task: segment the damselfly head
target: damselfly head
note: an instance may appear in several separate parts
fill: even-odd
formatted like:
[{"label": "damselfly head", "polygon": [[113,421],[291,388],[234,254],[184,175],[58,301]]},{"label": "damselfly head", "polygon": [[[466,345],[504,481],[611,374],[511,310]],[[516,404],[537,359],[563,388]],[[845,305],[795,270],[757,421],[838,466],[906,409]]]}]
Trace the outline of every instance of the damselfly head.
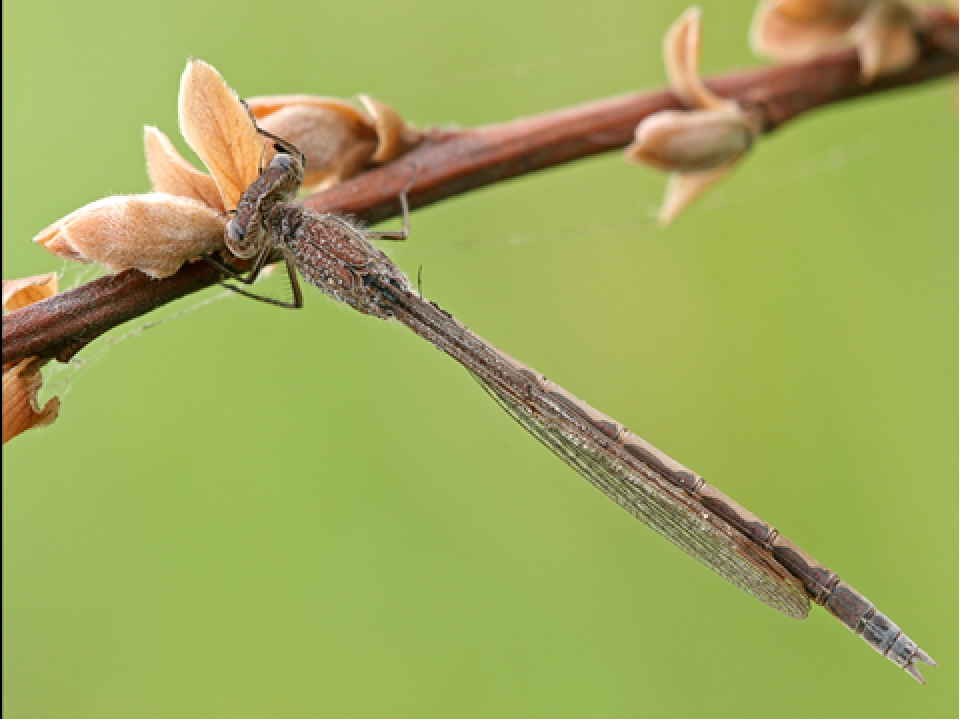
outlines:
[{"label": "damselfly head", "polygon": [[229,251],[235,256],[242,259],[248,259],[254,257],[260,249],[264,241],[264,230],[261,219],[261,214],[257,208],[252,214],[245,214],[242,220],[239,212],[232,217],[225,227],[224,235],[225,243]]}]

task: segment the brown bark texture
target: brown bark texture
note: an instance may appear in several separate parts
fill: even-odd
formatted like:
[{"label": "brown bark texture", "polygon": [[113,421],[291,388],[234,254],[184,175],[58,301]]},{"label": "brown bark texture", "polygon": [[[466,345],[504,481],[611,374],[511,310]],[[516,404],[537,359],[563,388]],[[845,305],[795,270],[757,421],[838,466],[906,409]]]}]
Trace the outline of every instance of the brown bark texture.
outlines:
[{"label": "brown bark texture", "polygon": [[[303,204],[314,211],[350,214],[371,225],[399,214],[398,195],[415,179],[407,194],[413,210],[487,185],[585,157],[622,148],[631,143],[636,125],[650,114],[683,107],[669,90],[658,90],[615,97],[513,121],[472,129],[429,129],[418,147],[395,161],[303,199]],[[764,133],[772,132],[796,116],[836,102],[916,84],[958,72],[958,22],[956,14],[929,7],[927,28],[920,38],[921,52],[915,64],[901,72],[864,84],[855,50],[838,51],[806,63],[721,74],[706,83],[719,96],[737,100],[747,111],[759,117]],[[67,361],[88,343],[115,327],[170,302],[215,284],[220,277],[206,262],[187,263],[178,273],[160,281],[133,270],[105,276],[3,316],[2,362],[5,366],[31,356]]]}]

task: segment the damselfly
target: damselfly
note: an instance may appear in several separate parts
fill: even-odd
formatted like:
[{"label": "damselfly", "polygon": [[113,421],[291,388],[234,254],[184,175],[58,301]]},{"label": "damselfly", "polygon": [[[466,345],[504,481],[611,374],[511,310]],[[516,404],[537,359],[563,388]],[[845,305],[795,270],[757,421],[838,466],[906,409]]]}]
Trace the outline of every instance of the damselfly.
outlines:
[{"label": "damselfly", "polygon": [[613,420],[489,344],[414,289],[405,276],[369,239],[374,238],[405,239],[408,229],[406,194],[400,196],[405,230],[397,233],[369,233],[339,215],[314,213],[293,202],[303,177],[304,158],[294,146],[271,135],[277,152],[259,178],[246,190],[226,228],[226,247],[239,258],[253,259],[252,269],[244,276],[214,258],[206,258],[227,277],[249,286],[272,257],[283,258],[293,291],[293,302],[280,302],[228,284],[242,294],[286,307],[303,306],[296,272],[323,292],[365,314],[397,321],[459,362],[520,425],[617,504],[731,583],[787,616],[802,619],[808,614],[811,600],[823,607],[880,653],[923,683],[916,662],[935,665],[934,661],[862,595],[767,524],[702,479]]}]

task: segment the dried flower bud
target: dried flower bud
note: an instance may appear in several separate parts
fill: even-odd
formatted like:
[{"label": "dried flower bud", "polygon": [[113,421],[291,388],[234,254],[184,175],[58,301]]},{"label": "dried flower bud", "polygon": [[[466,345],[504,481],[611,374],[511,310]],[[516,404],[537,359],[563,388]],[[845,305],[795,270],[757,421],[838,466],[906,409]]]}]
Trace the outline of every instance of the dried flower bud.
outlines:
[{"label": "dried flower bud", "polygon": [[758,6],[750,32],[751,43],[756,53],[773,57],[781,61],[798,62],[807,60],[829,51],[856,45],[860,57],[861,73],[865,81],[905,69],[915,61],[919,51],[915,35],[921,25],[921,18],[908,3],[898,0],[766,0]]},{"label": "dried flower bud", "polygon": [[12,438],[32,428],[50,425],[56,420],[60,405],[59,397],[52,397],[41,409],[38,404],[37,395],[42,383],[39,371],[43,363],[34,358],[26,358],[10,368],[3,371],[2,380],[2,443],[6,444]]},{"label": "dried flower bud", "polygon": [[8,281],[4,280],[2,284],[2,309],[6,312],[13,311],[55,295],[58,290],[58,277],[56,273],[49,273],[40,275],[17,279]]},{"label": "dried flower bud", "polygon": [[[42,409],[38,406],[37,393],[41,386],[40,369],[45,362],[32,357],[24,359],[10,367],[4,368],[2,376],[2,443],[6,444],[9,440],[30,428],[49,425],[56,419],[61,401],[55,397],[50,399]],[[56,273],[52,273],[2,282],[3,311],[13,311],[55,295],[58,290],[58,279]]]},{"label": "dried flower bud", "polygon": [[216,183],[212,176],[197,170],[182,157],[167,136],[154,127],[144,126],[144,141],[147,169],[152,191],[192,199],[220,213],[225,212],[223,201]]},{"label": "dried flower bud", "polygon": [[624,152],[630,162],[648,165],[671,173],[659,217],[660,225],[666,225],[697,196],[724,176],[750,147],[760,130],[754,118],[742,110],[737,102],[720,98],[706,88],[698,74],[701,30],[699,8],[689,8],[665,33],[663,48],[664,60],[671,90],[690,111],[664,111],[645,118],[636,128],[635,140]]},{"label": "dried flower bud", "polygon": [[912,65],[916,60],[919,53],[916,35],[920,25],[919,16],[907,5],[897,0],[875,0],[866,10],[850,32],[850,38],[857,45],[863,80],[869,81],[877,77],[898,72]]},{"label": "dried flower bud", "polygon": [[749,149],[755,136],[755,130],[743,112],[724,109],[687,112],[665,111],[648,117],[637,126],[634,142],[626,150],[626,157],[633,162],[649,165],[665,171],[686,173],[710,170],[736,159]]},{"label": "dried flower bud", "polygon": [[258,177],[265,148],[251,114],[213,68],[202,61],[190,59],[180,81],[179,116],[183,136],[212,172],[212,177],[195,169],[180,155],[167,137],[156,128],[145,127],[144,140],[148,174],[155,192],[144,195],[107,197],[77,210],[38,234],[33,240],[49,251],[70,260],[101,263],[113,272],[134,268],[159,279],[174,274],[186,261],[224,248],[225,209],[233,208],[246,188]]},{"label": "dried flower bud", "polygon": [[307,95],[253,97],[248,100],[248,106],[262,128],[294,144],[306,157],[306,169],[303,187],[308,190],[323,189],[362,172],[370,165],[388,162],[416,145],[421,140],[421,134],[406,124],[393,108],[368,96],[359,96],[369,115],[341,100]]},{"label": "dried flower bud", "polygon": [[373,119],[375,124],[378,143],[376,151],[370,161],[377,164],[384,164],[403,154],[417,145],[422,139],[422,133],[406,123],[393,107],[368,95],[359,95],[358,98]]},{"label": "dried flower bud", "polygon": [[152,194],[108,197],[84,206],[39,233],[33,240],[50,252],[70,260],[100,263],[115,272],[130,268],[136,268],[158,279],[174,274],[185,261],[222,248],[225,219],[215,211],[191,199],[158,193]]},{"label": "dried flower bud", "polygon": [[199,60],[191,59],[182,75],[179,98],[179,119],[181,131],[187,142],[211,172],[219,189],[225,209],[233,209],[244,191],[258,177],[263,158],[264,144],[249,113],[233,91],[213,67]]},{"label": "dried flower bud", "polygon": [[247,103],[262,128],[294,144],[307,157],[303,187],[311,190],[329,187],[364,170],[377,147],[376,131],[371,121],[359,110],[341,100],[302,95],[252,98]]},{"label": "dried flower bud", "polygon": [[758,6],[751,26],[750,37],[751,46],[756,54],[771,57],[783,62],[800,62],[811,59],[826,52],[850,46],[849,31],[872,0],[763,0]]},{"label": "dried flower bud", "polygon": [[692,7],[687,10],[668,30],[664,37],[663,50],[665,66],[671,90],[689,109],[715,109],[736,107],[735,103],[717,97],[701,82],[698,69],[701,37],[700,8]]}]

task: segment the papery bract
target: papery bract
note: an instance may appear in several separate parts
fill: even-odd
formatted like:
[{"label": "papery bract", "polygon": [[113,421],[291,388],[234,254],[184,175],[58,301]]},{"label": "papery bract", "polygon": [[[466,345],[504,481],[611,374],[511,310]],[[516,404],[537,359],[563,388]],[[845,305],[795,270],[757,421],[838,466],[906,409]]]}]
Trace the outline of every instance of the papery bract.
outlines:
[{"label": "papery bract", "polygon": [[263,159],[264,143],[247,109],[215,69],[202,61],[191,58],[182,74],[178,106],[181,132],[189,145],[211,172],[220,190],[224,208],[234,209],[243,192],[258,177]]},{"label": "papery bract", "polygon": [[689,109],[717,109],[727,107],[736,107],[735,103],[719,98],[703,84],[698,71],[701,36],[701,15],[699,7],[691,7],[669,27],[665,35],[663,43],[663,53],[665,68],[671,90]]},{"label": "papery bract", "polygon": [[55,272],[40,275],[2,281],[2,309],[6,312],[13,311],[49,297],[57,293],[58,289],[58,276]]},{"label": "papery bract", "polygon": [[661,226],[669,224],[677,215],[700,195],[718,181],[726,176],[736,162],[736,158],[712,170],[694,173],[673,173],[668,177],[667,186],[664,193],[664,199],[658,215],[658,221]]},{"label": "papery bract", "polygon": [[33,240],[50,252],[65,258],[82,262],[97,262],[115,272],[135,267],[148,275],[159,278],[173,275],[185,261],[222,248],[225,219],[217,212],[194,200],[160,193],[141,195],[111,196],[82,207],[39,233]]},{"label": "papery bract", "polygon": [[2,443],[6,444],[12,438],[32,428],[47,426],[53,423],[57,418],[60,406],[59,397],[50,398],[41,409],[36,398],[42,382],[39,372],[41,364],[34,358],[26,358],[10,368],[3,371],[2,382]]},{"label": "papery bract", "polygon": [[368,95],[360,94],[358,98],[373,120],[375,125],[378,144],[376,150],[371,158],[371,162],[378,164],[386,163],[405,153],[417,145],[422,139],[422,132],[407,124],[396,110],[391,106]]},{"label": "papery bract", "polygon": [[167,136],[155,127],[144,126],[144,145],[147,169],[152,191],[192,199],[214,210],[223,213],[225,209],[219,189],[213,177],[196,169],[181,156]]}]

